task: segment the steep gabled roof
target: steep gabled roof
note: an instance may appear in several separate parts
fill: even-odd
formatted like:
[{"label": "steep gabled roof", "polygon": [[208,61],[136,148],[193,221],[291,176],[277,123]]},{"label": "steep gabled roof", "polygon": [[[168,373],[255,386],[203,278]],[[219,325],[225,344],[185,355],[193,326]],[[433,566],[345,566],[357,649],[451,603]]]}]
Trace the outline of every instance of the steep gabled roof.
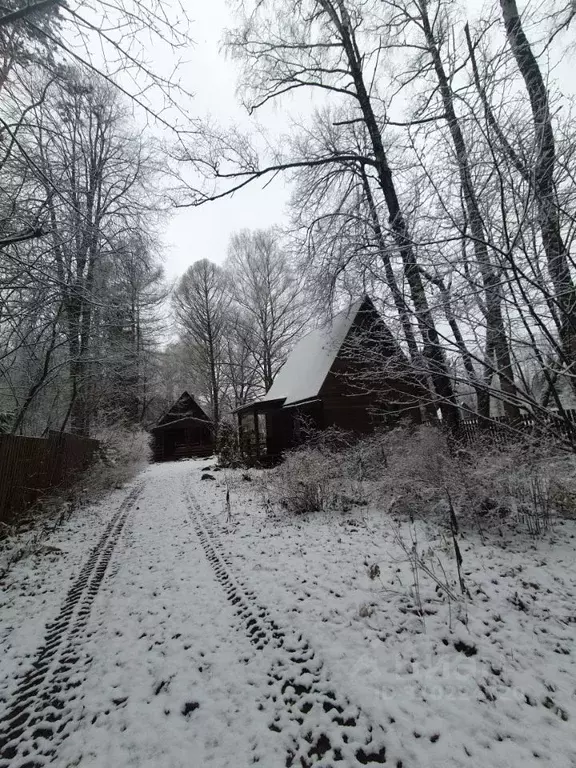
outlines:
[{"label": "steep gabled roof", "polygon": [[162,425],[186,418],[191,418],[209,422],[210,420],[206,414],[193,397],[186,391],[185,391],[164,415],[159,421],[157,427]]},{"label": "steep gabled roof", "polygon": [[278,373],[272,385],[261,402],[284,399],[285,406],[317,397],[359,313],[364,310],[375,312],[372,301],[367,296],[350,305],[347,309],[335,315],[330,322],[310,332],[299,341]]}]

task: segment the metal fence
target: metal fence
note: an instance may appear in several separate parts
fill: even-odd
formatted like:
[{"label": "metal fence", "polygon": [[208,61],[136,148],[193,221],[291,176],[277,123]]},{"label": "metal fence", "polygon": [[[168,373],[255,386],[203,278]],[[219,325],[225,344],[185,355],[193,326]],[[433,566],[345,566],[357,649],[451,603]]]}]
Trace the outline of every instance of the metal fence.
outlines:
[{"label": "metal fence", "polygon": [[496,444],[505,445],[526,435],[544,434],[548,433],[562,439],[573,442],[576,440],[576,410],[566,409],[563,417],[553,412],[548,413],[545,417],[540,413],[536,419],[532,413],[525,413],[515,420],[511,420],[506,417],[494,417],[487,421],[483,422],[476,417],[464,419],[460,424],[459,431],[463,440],[467,442],[473,442],[481,437],[486,437]]},{"label": "metal fence", "polygon": [[43,495],[69,487],[80,472],[88,467],[93,460],[99,445],[98,441],[65,433],[51,432],[47,438],[6,435],[0,435],[0,522],[16,522],[24,516],[28,508]]}]

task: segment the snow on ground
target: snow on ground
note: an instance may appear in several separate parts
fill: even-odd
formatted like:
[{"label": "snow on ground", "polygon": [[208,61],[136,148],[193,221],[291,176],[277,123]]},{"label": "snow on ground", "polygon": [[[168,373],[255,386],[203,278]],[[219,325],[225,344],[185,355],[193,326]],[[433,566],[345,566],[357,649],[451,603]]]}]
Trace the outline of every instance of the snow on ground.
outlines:
[{"label": "snow on ground", "polygon": [[[196,766],[200,767],[374,765],[423,768],[537,766],[576,767],[573,733],[576,714],[576,574],[574,564],[575,522],[560,521],[539,540],[503,528],[495,533],[465,531],[460,540],[469,599],[446,600],[428,576],[420,572],[421,619],[412,588],[413,575],[397,537],[409,542],[410,524],[393,522],[380,509],[367,507],[290,519],[262,503],[257,472],[213,472],[214,480],[200,480],[205,462],[190,461],[152,466],[127,488],[110,495],[104,503],[83,509],[47,539],[45,551],[17,563],[4,580],[0,609],[0,766]],[[455,579],[452,544],[433,524],[418,526],[418,545],[438,574]]]},{"label": "snow on ground", "polygon": [[[282,514],[267,514],[256,481],[242,480],[245,473],[228,473],[227,481],[201,485],[203,505],[219,522],[221,537],[235,567],[282,620],[302,629],[329,665],[334,681],[367,711],[375,722],[388,724],[389,757],[402,759],[404,766],[486,766],[497,767],[553,765],[558,768],[576,765],[574,725],[576,718],[576,573],[574,553],[576,522],[558,520],[553,530],[540,540],[502,528],[492,534],[467,531],[461,539],[465,578],[472,599],[449,603],[438,594],[435,583],[420,573],[420,590],[425,616],[422,622],[412,594],[413,575],[397,540],[395,523],[378,509],[357,508],[352,512],[333,512],[288,519]],[[441,576],[443,567],[452,582],[456,576],[452,544],[437,527],[419,525],[418,548],[427,554]],[[226,487],[231,486],[231,521],[224,513]],[[409,523],[403,523],[399,532],[409,546]],[[246,475],[257,479],[257,471]]]},{"label": "snow on ground", "polygon": [[[46,535],[46,539],[33,549],[32,553],[12,566],[7,574],[0,579],[0,709],[15,678],[24,671],[31,657],[43,639],[45,624],[55,616],[66,592],[82,567],[89,549],[95,544],[106,523],[117,509],[127,493],[126,489],[112,492],[101,502],[77,510],[68,520]],[[9,552],[4,545],[0,550],[0,572],[4,572],[9,562]],[[24,534],[11,544],[15,547],[25,546],[21,539],[29,539],[32,534]]]},{"label": "snow on ground", "polygon": [[[96,598],[85,652],[91,659],[87,684],[78,705],[78,723],[61,751],[62,765],[102,766],[157,766],[165,762],[172,767],[249,765],[261,741],[264,751],[271,736],[251,699],[243,659],[253,655],[249,641],[236,630],[233,611],[217,584],[192,526],[182,487],[192,472],[192,463],[156,465],[145,473],[146,485],[114,556],[111,573]],[[265,761],[272,768],[279,763],[272,759]]]}]

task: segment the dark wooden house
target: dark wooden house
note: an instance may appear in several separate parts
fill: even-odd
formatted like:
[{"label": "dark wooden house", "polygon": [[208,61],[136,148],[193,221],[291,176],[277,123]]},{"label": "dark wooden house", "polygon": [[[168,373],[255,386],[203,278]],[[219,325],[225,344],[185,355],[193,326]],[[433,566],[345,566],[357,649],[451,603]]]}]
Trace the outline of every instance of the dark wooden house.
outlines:
[{"label": "dark wooden house", "polygon": [[196,457],[209,456],[214,452],[213,426],[211,421],[192,396],[185,391],[151,431],[153,436],[153,457],[155,461],[165,461]]},{"label": "dark wooden house", "polygon": [[246,457],[255,462],[273,462],[285,451],[300,444],[311,431],[333,427],[359,434],[371,433],[377,426],[393,423],[404,417],[420,422],[423,391],[406,358],[369,298],[365,297],[333,317],[331,322],[309,333],[299,341],[277,375],[271,388],[261,400],[248,404],[237,410],[240,445]]}]

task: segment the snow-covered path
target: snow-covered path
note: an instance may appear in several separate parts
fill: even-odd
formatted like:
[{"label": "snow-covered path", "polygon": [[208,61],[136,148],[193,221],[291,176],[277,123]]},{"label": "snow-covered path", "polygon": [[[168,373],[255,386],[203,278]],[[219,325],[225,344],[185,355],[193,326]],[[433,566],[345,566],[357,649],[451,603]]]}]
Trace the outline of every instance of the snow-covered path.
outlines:
[{"label": "snow-covered path", "polygon": [[385,762],[384,732],[332,686],[320,660],[301,634],[278,626],[252,592],[243,587],[195,497],[191,475],[198,482],[200,465],[189,462],[149,468],[130,489],[86,558],[59,610],[52,616],[29,670],[9,687],[0,717],[0,765],[21,768],[50,764],[62,766],[246,766],[257,763],[270,767],[292,765],[376,765]]},{"label": "snow-covered path", "polygon": [[[42,550],[16,564],[0,584],[0,768],[89,767],[243,768],[255,764],[265,768],[381,765],[397,768],[541,768],[576,768],[573,722],[576,717],[576,571],[574,564],[576,521],[560,520],[548,534],[536,540],[514,530],[493,536],[465,530],[461,542],[471,598],[452,604],[436,592],[434,582],[420,584],[425,617],[419,616],[411,589],[409,564],[404,562],[390,518],[376,505],[294,518],[270,509],[262,498],[261,473],[220,472],[216,481],[201,481],[203,461],[149,466],[130,486],[85,509],[51,533]],[[441,527],[423,522],[419,530],[424,545],[450,574],[455,569]],[[225,497],[229,488],[232,502],[228,515]]]}]

